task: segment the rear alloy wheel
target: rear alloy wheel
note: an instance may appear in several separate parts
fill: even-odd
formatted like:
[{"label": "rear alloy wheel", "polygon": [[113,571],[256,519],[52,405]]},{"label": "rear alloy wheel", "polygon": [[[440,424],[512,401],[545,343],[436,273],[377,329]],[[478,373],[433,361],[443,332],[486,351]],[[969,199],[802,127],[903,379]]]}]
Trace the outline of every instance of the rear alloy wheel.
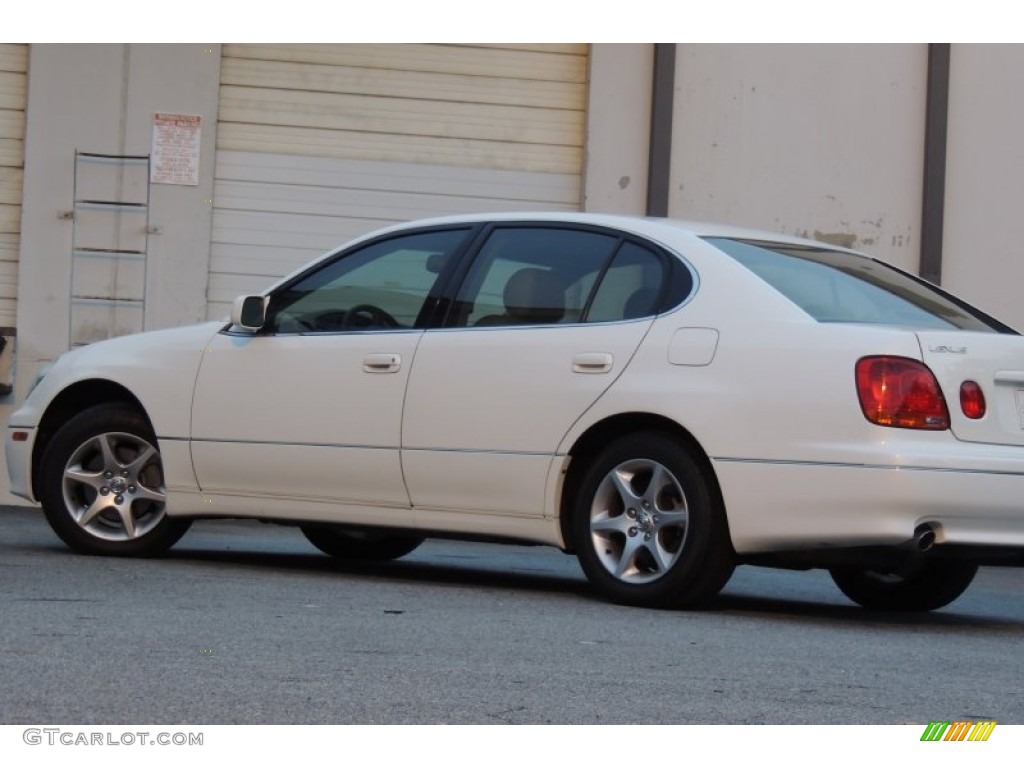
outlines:
[{"label": "rear alloy wheel", "polygon": [[929,611],[944,607],[959,597],[971,583],[979,567],[972,563],[953,560],[924,559],[894,571],[880,571],[848,567],[834,568],[829,571],[837,586],[848,598],[867,609],[885,611]]},{"label": "rear alloy wheel", "polygon": [[336,558],[344,560],[379,561],[398,559],[410,553],[423,543],[424,539],[420,537],[373,531],[365,531],[329,525],[317,526],[310,525],[299,528],[308,540],[324,553]]},{"label": "rear alloy wheel", "polygon": [[167,518],[162,462],[156,440],[147,422],[140,414],[122,405],[110,404],[87,409],[71,419],[54,435],[42,458],[39,495],[48,522],[61,539],[74,550],[86,554],[132,556],[148,556],[158,554],[173,545],[188,529],[190,521]]},{"label": "rear alloy wheel", "polygon": [[714,598],[733,573],[734,559],[724,513],[705,476],[703,467],[686,448],[662,433],[639,433],[616,440],[594,459],[581,481],[572,512],[572,538],[579,561],[590,582],[606,597],[616,603],[652,607],[699,607]]}]

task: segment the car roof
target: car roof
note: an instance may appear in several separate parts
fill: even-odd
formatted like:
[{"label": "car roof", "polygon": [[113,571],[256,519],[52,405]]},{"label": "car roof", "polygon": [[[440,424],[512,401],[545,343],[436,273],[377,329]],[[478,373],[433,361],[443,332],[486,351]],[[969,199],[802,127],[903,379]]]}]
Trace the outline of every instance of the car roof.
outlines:
[{"label": "car roof", "polygon": [[283,276],[266,289],[266,294],[289,282],[318,263],[328,259],[347,249],[378,238],[422,228],[508,222],[541,224],[546,223],[574,224],[607,227],[648,239],[672,250],[681,238],[721,237],[814,247],[851,253],[863,258],[866,254],[803,238],[767,231],[722,224],[668,218],[581,212],[553,211],[514,211],[510,212],[483,212],[417,219],[397,223],[359,236],[325,253],[318,259],[306,264]]},{"label": "car roof", "polygon": [[656,239],[663,237],[682,234],[698,237],[724,237],[828,248],[833,250],[850,251],[847,249],[801,237],[752,228],[680,219],[595,213],[542,211],[524,211],[520,212],[504,212],[478,213],[438,217],[406,222],[378,231],[374,235],[403,230],[414,226],[440,226],[452,224],[470,224],[492,222],[513,222],[566,223],[609,227]]}]

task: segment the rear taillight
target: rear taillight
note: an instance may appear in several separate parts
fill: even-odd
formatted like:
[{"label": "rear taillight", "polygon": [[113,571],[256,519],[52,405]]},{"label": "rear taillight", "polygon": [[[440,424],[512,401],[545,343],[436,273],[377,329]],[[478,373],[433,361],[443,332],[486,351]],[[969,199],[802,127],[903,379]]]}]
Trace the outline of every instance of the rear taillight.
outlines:
[{"label": "rear taillight", "polygon": [[948,429],[950,422],[948,409],[937,380],[929,368],[919,361],[900,357],[879,356],[860,359],[856,366],[856,381],[860,404],[864,414],[869,421],[879,425],[913,429],[942,430]]},{"label": "rear taillight", "polygon": [[979,384],[971,380],[962,383],[960,390],[960,402],[964,415],[971,419],[980,419],[986,414],[986,402],[984,394]]}]

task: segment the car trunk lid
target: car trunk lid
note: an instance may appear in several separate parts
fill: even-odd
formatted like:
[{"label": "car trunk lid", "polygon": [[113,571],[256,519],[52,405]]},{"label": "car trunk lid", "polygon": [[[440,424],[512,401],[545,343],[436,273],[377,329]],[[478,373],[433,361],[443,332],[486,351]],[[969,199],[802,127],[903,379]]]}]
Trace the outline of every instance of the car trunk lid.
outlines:
[{"label": "car trunk lid", "polygon": [[[951,419],[951,430],[958,439],[970,442],[1024,446],[1024,337],[1011,334],[956,331],[923,331],[917,333],[924,361],[936,376],[947,400]],[[961,386],[970,381],[977,382],[984,394],[986,409],[982,418],[969,418],[961,405]]]}]

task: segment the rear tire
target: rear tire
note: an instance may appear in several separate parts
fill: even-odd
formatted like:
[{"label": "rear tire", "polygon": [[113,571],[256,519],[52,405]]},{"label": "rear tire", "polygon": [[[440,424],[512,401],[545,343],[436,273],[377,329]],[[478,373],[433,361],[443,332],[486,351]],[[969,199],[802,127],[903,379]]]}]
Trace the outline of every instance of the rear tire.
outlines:
[{"label": "rear tire", "polygon": [[706,475],[707,470],[691,451],[664,433],[646,432],[626,436],[613,442],[592,461],[581,480],[572,506],[571,531],[573,544],[583,570],[595,588],[607,599],[620,604],[660,608],[698,607],[712,601],[731,576],[735,563],[724,510]]},{"label": "rear tire", "polygon": [[307,540],[324,553],[342,560],[371,561],[383,561],[397,559],[410,553],[423,543],[424,538],[413,536],[372,531],[365,531],[329,525],[319,526],[300,526],[300,529]]},{"label": "rear tire", "polygon": [[59,429],[43,453],[40,470],[39,496],[47,520],[55,532],[69,547],[83,554],[121,556],[151,556],[161,553],[177,542],[190,526],[191,520],[167,517],[162,463],[156,439],[146,419],[136,411],[123,404],[106,404],[87,409],[72,418]]},{"label": "rear tire", "polygon": [[926,559],[892,571],[878,571],[846,567],[830,569],[830,574],[841,591],[854,602],[868,609],[883,611],[929,611],[944,607],[959,597],[971,583],[978,569],[976,564],[953,560]]}]

